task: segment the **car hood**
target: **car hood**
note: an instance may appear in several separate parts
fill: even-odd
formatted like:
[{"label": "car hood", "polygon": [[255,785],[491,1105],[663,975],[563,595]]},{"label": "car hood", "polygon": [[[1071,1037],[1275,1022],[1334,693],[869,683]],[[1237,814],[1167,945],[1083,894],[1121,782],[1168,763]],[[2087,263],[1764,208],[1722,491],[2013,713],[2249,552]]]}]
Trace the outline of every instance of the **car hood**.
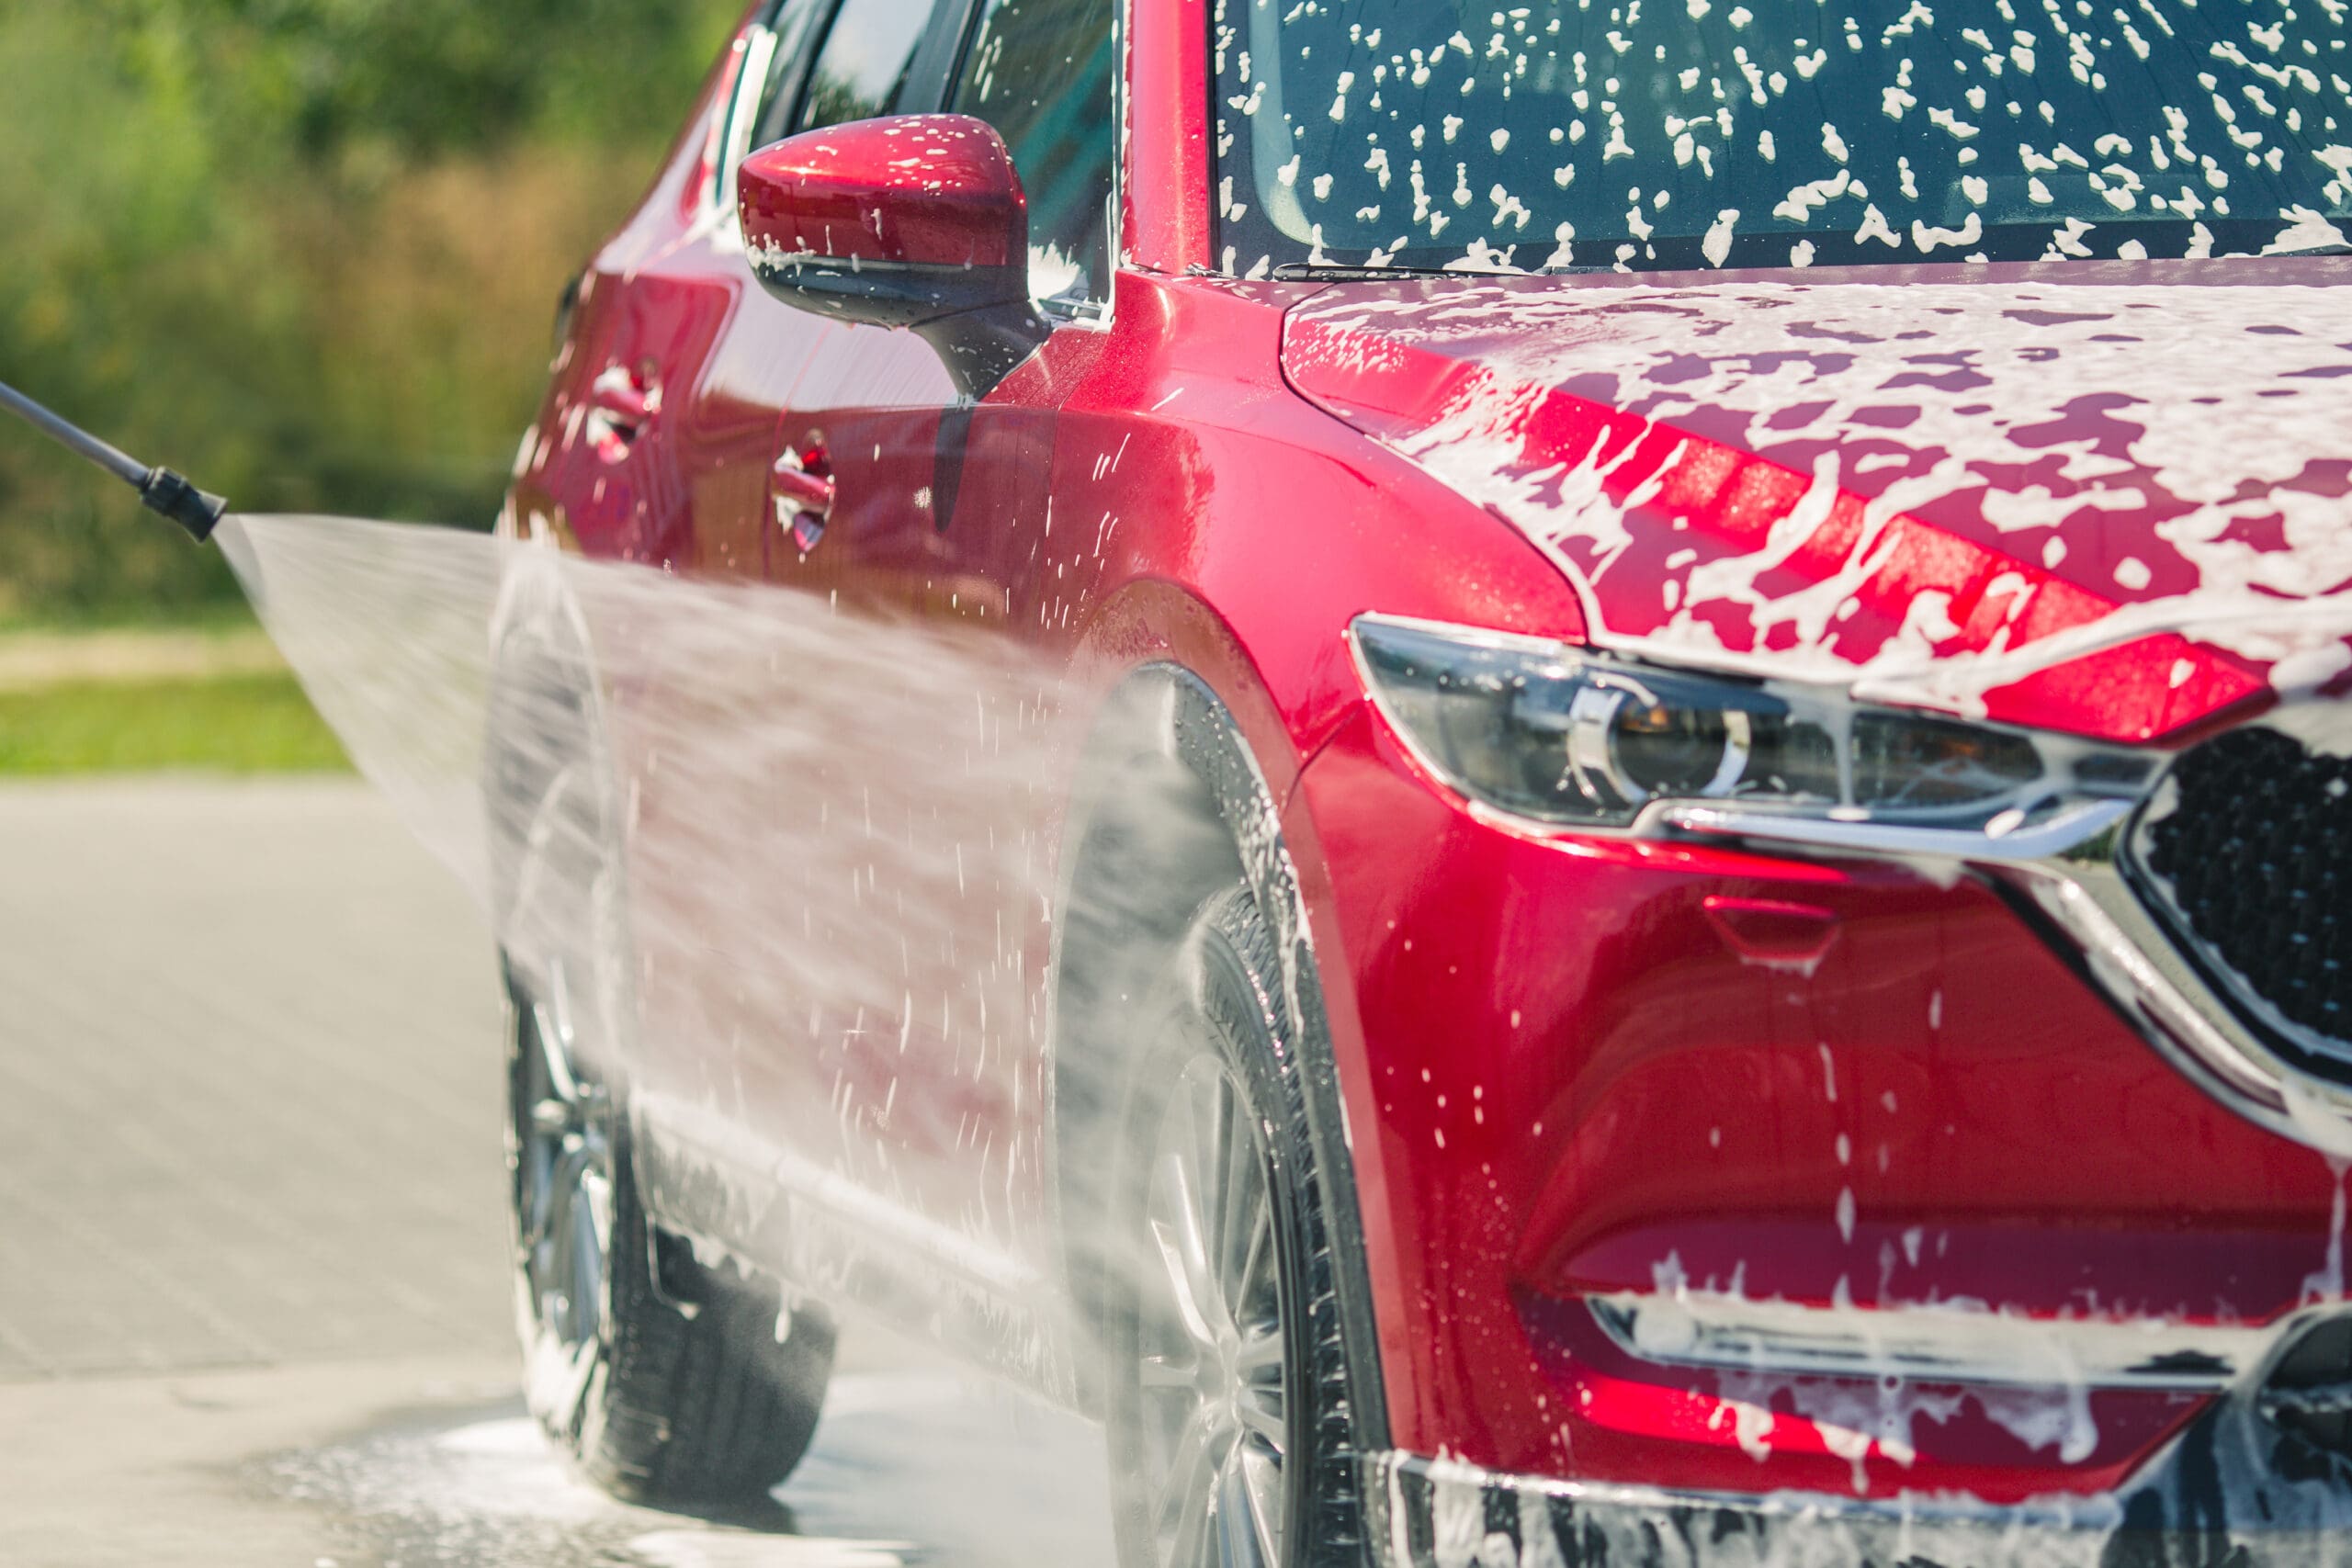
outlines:
[{"label": "car hood", "polygon": [[2352,261],[2296,260],[1851,271],[1820,279],[1384,281],[1336,285],[1301,304],[1284,322],[1284,370],[1299,391],[1522,532],[1572,580],[1597,644],[1666,660],[1849,687],[1861,695],[2124,739],[2154,738],[2247,703],[2343,687],[2352,660]]}]

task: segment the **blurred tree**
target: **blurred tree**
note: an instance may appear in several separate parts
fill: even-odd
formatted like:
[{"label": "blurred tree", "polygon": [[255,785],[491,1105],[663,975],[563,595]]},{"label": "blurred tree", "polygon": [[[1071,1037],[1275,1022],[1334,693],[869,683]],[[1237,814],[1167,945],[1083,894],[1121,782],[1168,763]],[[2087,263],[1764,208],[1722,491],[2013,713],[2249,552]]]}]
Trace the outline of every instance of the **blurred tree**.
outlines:
[{"label": "blurred tree", "polygon": [[[513,448],[544,384],[548,319],[560,284],[635,198],[741,10],[737,0],[0,0],[0,72],[12,101],[0,121],[0,375],[152,459],[170,462],[250,509],[311,509],[481,524],[494,508]],[[0,615],[73,615],[189,604],[234,592],[219,563],[129,512],[120,491],[17,430],[0,428]]]},{"label": "blurred tree", "polygon": [[662,141],[673,130],[679,103],[672,100],[706,69],[739,0],[650,4],[643,0],[98,0],[107,19],[164,55],[198,58],[209,68],[232,73],[284,136],[308,153],[379,141],[407,156],[483,148],[526,130],[612,142]]}]

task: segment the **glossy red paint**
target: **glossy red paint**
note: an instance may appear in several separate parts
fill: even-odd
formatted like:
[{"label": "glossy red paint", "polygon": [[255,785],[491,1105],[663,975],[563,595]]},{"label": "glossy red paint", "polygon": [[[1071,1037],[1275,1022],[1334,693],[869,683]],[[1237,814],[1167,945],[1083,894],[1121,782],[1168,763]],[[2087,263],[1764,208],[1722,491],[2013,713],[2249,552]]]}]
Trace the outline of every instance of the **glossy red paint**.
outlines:
[{"label": "glossy red paint", "polygon": [[739,211],[744,241],[754,251],[930,268],[1006,267],[1026,255],[1026,204],[1004,142],[992,127],[967,116],[902,114],[808,131],[751,153],[740,169]]},{"label": "glossy red paint", "polygon": [[[1132,0],[1121,258],[1108,324],[1067,321],[978,405],[963,405],[933,350],[907,334],[797,312],[756,285],[707,158],[726,72],[644,205],[594,261],[510,500],[510,526],[544,529],[592,554],[771,583],[1029,648],[1096,698],[1155,662],[1191,670],[1228,709],[1280,818],[1317,964],[1350,1132],[1393,1445],[1520,1472],[1736,1493],[1957,1491],[1996,1501],[2107,1490],[2149,1461],[2204,1396],[2150,1390],[2088,1394],[2086,1442],[2068,1443],[2066,1393],[1792,1379],[1772,1387],[1632,1356],[1597,1328],[1589,1296],[1688,1285],[1867,1313],[1964,1301],[2022,1315],[2259,1324],[2340,1292],[2341,1185],[2324,1156],[2211,1099],[2141,1037],[1990,880],[1969,870],[1534,831],[1473,807],[1421,770],[1367,699],[1345,633],[1365,611],[1668,654],[1677,614],[1701,600],[1715,653],[1770,673],[1887,678],[1894,653],[1922,655],[1900,698],[2116,740],[2177,738],[2269,700],[2278,661],[2133,611],[2198,589],[2199,562],[2168,549],[2166,474],[2126,462],[2044,524],[2001,529],[1986,514],[2055,476],[1984,458],[1973,481],[1917,501],[1857,460],[1904,446],[1883,426],[1775,438],[1727,401],[1662,407],[1669,378],[1576,374],[1575,353],[1608,342],[1643,352],[1737,302],[1725,281],[1239,282],[1212,266],[1205,8],[1201,0]],[[1025,1020],[1049,1011],[1051,931],[1030,934],[1031,1012],[990,1017],[977,1042],[915,1037],[922,1113],[853,1130],[811,1111],[907,1020],[801,1019],[767,1031],[759,1056],[709,1064],[745,1083],[739,1111],[844,1165],[919,1152],[915,1201],[951,1214],[981,1175],[975,1123],[1020,1154],[993,1245],[1042,1268],[1054,1262],[1042,1052]],[[741,190],[752,243],[887,260],[1010,264],[1002,144],[963,132],[942,155],[929,118],[816,131],[746,162]],[[2183,276],[2156,266],[1926,278],[1949,288],[2164,290]],[[1579,516],[1616,515],[1625,538],[1605,548],[1531,501],[1587,479]],[[1912,367],[1942,430],[1979,416],[1951,367]],[[908,1021],[953,1014],[964,976],[913,977]],[[2048,655],[1946,689],[1942,664],[2024,648]],[[832,488],[820,544],[791,530],[808,505],[812,452]],[[2109,440],[2098,403],[2074,405],[2051,443]],[[2303,291],[2341,284],[2342,263],[2256,277]],[[2341,498],[2344,477],[2314,462],[2301,493]],[[2211,420],[2254,420],[2244,378]],[[1811,495],[1821,520],[1794,542],[1781,527]],[[1751,597],[1700,592],[1723,562]],[[1778,613],[1824,592],[1842,620]],[[988,1075],[944,1066],[974,1042]]]},{"label": "glossy red paint", "polygon": [[1211,265],[1210,122],[1208,106],[1210,7],[1206,0],[1159,0],[1130,7],[1123,171],[1123,243],[1127,265],[1153,271],[1178,274]]}]

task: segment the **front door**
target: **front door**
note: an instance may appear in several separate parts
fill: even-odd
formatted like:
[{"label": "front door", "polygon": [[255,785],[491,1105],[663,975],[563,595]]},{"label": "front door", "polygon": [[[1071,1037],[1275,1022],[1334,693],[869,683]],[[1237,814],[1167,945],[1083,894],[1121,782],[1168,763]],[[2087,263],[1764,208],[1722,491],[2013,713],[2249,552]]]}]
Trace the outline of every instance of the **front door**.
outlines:
[{"label": "front door", "polygon": [[869,983],[811,1012],[809,1049],[777,1052],[750,1106],[764,1125],[797,1127],[826,1178],[859,1194],[870,1236],[946,1269],[978,1299],[1035,1301],[1055,1254],[1045,1227],[1046,1021],[1037,1006],[1050,867],[1045,750],[1048,679],[1026,659],[1060,605],[1051,577],[1052,530],[1091,528],[1097,520],[1055,517],[1047,491],[1057,409],[1104,344],[1110,297],[1116,8],[1103,0],[986,0],[944,104],[994,124],[1010,147],[1030,204],[1032,290],[1052,331],[1041,349],[998,385],[962,397],[936,352],[913,333],[842,325],[818,346],[777,427],[777,457],[791,470],[822,461],[831,502],[777,576],[820,593],[841,618],[839,683],[869,698],[869,715],[908,714],[903,733],[876,734],[863,752],[831,750],[822,784],[796,780],[799,807],[836,823],[804,931],[815,954]]},{"label": "front door", "polygon": [[[776,300],[756,282],[744,254],[736,209],[736,172],[748,152],[833,117],[935,106],[946,52],[938,39],[957,37],[964,0],[771,0],[740,35],[701,164],[681,196],[679,221],[659,245],[633,257],[632,294],[691,296],[707,350],[662,386],[655,399],[679,525],[654,562],[694,576],[691,591],[616,594],[609,617],[645,699],[629,705],[628,810],[640,1066],[633,1100],[659,1134],[640,1156],[654,1170],[649,1194],[665,1224],[764,1251],[784,1227],[770,1179],[787,1148],[801,1164],[831,1162],[822,1092],[810,1090],[815,1039],[833,976],[808,934],[831,889],[807,880],[829,838],[814,701],[835,690],[808,623],[829,595],[805,573],[794,512],[777,510],[776,435],[811,370],[848,329]],[[772,591],[778,584],[820,589],[816,604]],[[780,1073],[793,1081],[789,1095],[768,1089]],[[922,75],[927,49],[943,62]]]}]

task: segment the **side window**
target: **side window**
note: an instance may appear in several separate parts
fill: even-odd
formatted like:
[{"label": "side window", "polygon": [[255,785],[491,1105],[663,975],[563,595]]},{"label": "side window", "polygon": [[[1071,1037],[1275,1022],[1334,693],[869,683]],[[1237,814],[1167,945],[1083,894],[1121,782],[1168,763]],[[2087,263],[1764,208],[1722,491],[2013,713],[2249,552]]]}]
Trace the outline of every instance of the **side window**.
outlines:
[{"label": "side window", "polygon": [[825,38],[789,132],[779,130],[777,136],[893,112],[934,7],[934,0],[843,0]]},{"label": "side window", "polygon": [[751,129],[744,139],[747,151],[766,147],[787,134],[786,122],[801,85],[817,28],[825,8],[823,0],[782,0],[768,23],[775,39],[774,52],[752,111]]},{"label": "side window", "polygon": [[1109,214],[1116,154],[1114,30],[1116,0],[989,0],[967,60],[950,107],[994,125],[1011,151],[1029,204],[1032,293],[1041,299],[1060,299],[1080,309],[1108,301],[1110,288]]}]

